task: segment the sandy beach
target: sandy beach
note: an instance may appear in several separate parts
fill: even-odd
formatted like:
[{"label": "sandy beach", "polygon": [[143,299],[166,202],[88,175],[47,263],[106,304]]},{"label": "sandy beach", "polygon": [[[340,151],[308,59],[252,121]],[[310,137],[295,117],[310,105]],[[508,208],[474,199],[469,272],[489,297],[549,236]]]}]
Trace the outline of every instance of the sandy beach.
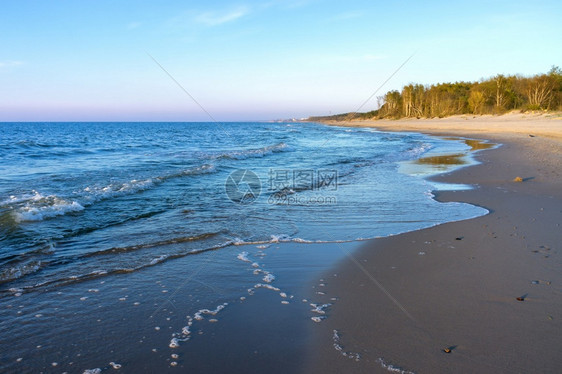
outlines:
[{"label": "sandy beach", "polygon": [[[474,188],[470,190],[437,192],[435,198],[442,202],[459,201],[485,207],[491,213],[475,219],[449,223],[427,229],[370,241],[342,261],[337,268],[326,274],[326,297],[337,297],[338,301],[330,309],[329,316],[314,333],[317,342],[305,372],[342,372],[371,373],[375,372],[458,373],[558,373],[562,364],[560,346],[562,342],[562,275],[561,268],[562,178],[560,164],[562,157],[562,121],[559,116],[510,114],[505,116],[458,117],[432,120],[356,121],[336,125],[375,127],[387,131],[414,131],[437,135],[451,135],[490,140],[502,144],[499,148],[477,152],[476,157],[480,164],[439,176],[436,180],[440,182],[471,184]],[[519,176],[523,182],[513,181]]]},{"label": "sandy beach", "polygon": [[[419,141],[403,143],[405,137],[432,144],[455,143],[456,147],[442,149],[470,153],[465,145],[480,150],[473,155],[481,163],[434,177],[436,182],[474,185],[474,189],[435,192],[438,202],[465,202],[488,209],[491,213],[482,217],[483,209],[465,205],[475,213],[438,217],[441,208],[453,209],[461,204],[445,207],[429,198],[425,181],[398,171],[394,159],[378,158],[371,161],[387,169],[367,169],[355,185],[368,187],[357,191],[342,183],[337,208],[320,211],[324,216],[333,211],[336,221],[309,216],[315,229],[352,235],[348,242],[334,240],[315,242],[272,240],[266,243],[237,243],[212,250],[186,254],[192,240],[175,234],[166,240],[143,237],[144,247],[112,244],[114,239],[137,240],[138,233],[148,231],[142,217],[134,221],[134,237],[123,223],[99,238],[81,237],[104,227],[104,218],[115,211],[119,216],[145,201],[149,213],[173,193],[176,180],[181,196],[186,196],[184,179],[174,177],[170,183],[102,200],[77,212],[25,224],[38,230],[44,225],[50,232],[67,220],[72,228],[84,223],[86,228],[67,240],[58,239],[34,256],[55,263],[36,275],[43,281],[53,279],[59,283],[38,283],[37,289],[6,287],[0,310],[0,328],[6,348],[0,360],[1,372],[111,372],[118,368],[126,372],[341,373],[413,372],[418,373],[558,372],[562,361],[559,354],[562,328],[562,284],[560,251],[562,199],[560,120],[540,115],[531,120],[513,115],[506,117],[479,117],[475,119],[380,121],[386,130],[418,132],[443,136],[489,140],[502,146],[487,150],[482,142],[433,139],[417,134],[392,134],[331,128],[314,124],[289,124],[277,133],[283,137],[295,129],[322,140],[299,152],[271,153],[272,157],[309,156],[330,138],[345,137],[342,150],[354,156],[376,147],[419,147]],[[171,215],[148,214],[146,225],[167,224],[174,219],[179,232],[196,226],[198,217],[186,207],[161,209]],[[362,205],[380,199],[391,203],[414,190],[422,197],[388,208],[388,217],[364,213]],[[404,157],[399,163],[429,168],[433,162],[454,164],[463,159],[462,155],[440,157],[430,150],[419,156]],[[397,213],[405,213],[392,232],[397,233],[465,217],[481,217],[388,237],[380,226]],[[190,184],[200,189],[202,184],[223,185],[226,174],[198,174]],[[76,250],[77,244],[93,245],[94,252],[82,257],[65,256],[65,249]],[[220,208],[219,215],[246,221],[248,216],[237,216],[238,205],[230,215]],[[316,211],[307,206],[292,213],[294,219]],[[132,270],[129,261],[147,259],[149,265]],[[223,162],[229,169],[246,160],[225,158]],[[98,271],[122,264],[128,267],[111,273]],[[254,166],[267,159],[260,154],[249,162]],[[206,214],[213,213],[206,202],[200,210]],[[271,220],[277,225],[292,218],[282,211],[284,221]],[[34,284],[33,272],[21,282]],[[365,160],[340,166],[356,168]],[[83,279],[69,276],[86,270]],[[274,232],[284,232],[284,226],[274,226]],[[352,122],[352,127],[374,124]],[[153,179],[166,174],[157,169]],[[128,181],[144,180],[132,174]],[[357,195],[371,189],[378,193]],[[278,126],[252,123],[248,126]],[[255,226],[266,233],[269,227]],[[244,133],[246,127],[233,123]],[[265,223],[254,218],[253,225]]]}]

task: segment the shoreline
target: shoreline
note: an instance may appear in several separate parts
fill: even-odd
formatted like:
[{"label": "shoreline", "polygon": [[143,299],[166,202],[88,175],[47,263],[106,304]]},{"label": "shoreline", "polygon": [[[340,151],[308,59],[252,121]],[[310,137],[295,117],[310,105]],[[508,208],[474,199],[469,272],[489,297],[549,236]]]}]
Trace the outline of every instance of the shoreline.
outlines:
[{"label": "shoreline", "polygon": [[[435,191],[435,199],[441,202],[466,202],[486,208],[491,212],[484,216],[369,241],[327,274],[326,294],[340,298],[321,327],[313,332],[316,346],[305,371],[318,372],[386,372],[393,367],[404,372],[556,372],[562,363],[557,348],[562,342],[559,333],[562,329],[561,262],[559,251],[562,193],[559,162],[562,156],[562,121],[543,119],[544,124],[531,129],[526,121],[514,118],[497,124],[481,123],[476,128],[445,119],[437,120],[357,121],[350,123],[327,123],[331,125],[374,127],[383,131],[414,131],[436,136],[460,136],[502,143],[501,147],[476,153],[474,158],[481,163],[431,178],[438,182],[474,185],[472,190]],[[361,356],[359,360],[350,359],[355,352]],[[519,176],[524,179],[521,184],[512,180]],[[335,330],[340,351],[335,349]],[[450,354],[443,352],[446,347],[452,350]]]},{"label": "shoreline", "polygon": [[[14,296],[3,311],[2,328],[13,333],[6,342],[11,347],[1,362],[5,372],[37,370],[81,371],[90,368],[112,371],[115,363],[127,371],[182,371],[281,372],[387,372],[386,364],[417,372],[449,371],[441,366],[443,344],[458,345],[448,359],[468,357],[469,364],[477,359],[470,341],[462,339],[466,331],[448,331],[452,325],[450,305],[441,305],[441,299],[461,305],[463,301],[450,296],[440,285],[455,285],[477,310],[482,307],[470,293],[477,293],[488,285],[490,278],[475,286],[466,273],[464,257],[476,257],[467,262],[482,271],[486,268],[478,262],[486,254],[460,256],[446,242],[458,248],[473,242],[480,218],[451,222],[381,238],[341,243],[312,243],[282,242],[265,245],[246,244],[229,246],[219,251],[208,251],[194,257],[189,256],[135,272],[115,275],[110,282],[103,279],[92,279],[65,286]],[[496,154],[496,150],[468,153],[483,163],[438,174],[433,180],[466,184],[479,183],[495,192],[488,202],[478,200],[479,190],[435,191],[435,199],[441,201],[465,201],[488,208],[512,189],[538,189],[540,205],[547,185],[534,166],[527,165],[516,143],[508,136],[499,150],[503,156],[506,145],[513,148],[508,156],[510,167],[526,180],[522,183],[511,183],[512,177],[502,176],[504,159]],[[526,277],[540,282],[534,285],[525,282],[519,286],[540,287],[545,292],[560,292],[558,275],[541,274]],[[531,259],[548,253],[545,265],[558,264],[556,238],[542,244],[551,246],[530,253]],[[541,160],[549,181],[559,177],[558,158],[549,163]],[[562,316],[549,311],[551,318],[543,328],[560,331]],[[521,141],[543,144],[560,144],[550,138],[524,136]],[[535,293],[529,292],[523,307],[546,304]],[[503,299],[494,294],[484,301],[494,304],[518,297],[504,290]],[[225,264],[220,274],[204,270],[209,262]],[[449,272],[438,284],[424,271]],[[554,336],[543,353],[547,354],[561,342]],[[537,211],[526,199],[520,212]],[[559,216],[549,211],[555,204],[546,204],[552,221],[560,222]],[[263,278],[271,272],[277,279],[269,286]],[[559,185],[550,193],[559,205]],[[512,234],[513,228],[506,226],[494,232]],[[470,371],[453,360],[454,371]],[[443,314],[435,316],[434,305],[445,308]],[[503,273],[499,272],[492,280],[494,285]],[[484,179],[474,168],[483,168]],[[500,166],[499,174],[488,170]],[[490,371],[490,363],[479,369]],[[543,151],[533,148],[536,157]],[[379,269],[378,264],[388,264],[387,268]],[[433,325],[433,318],[444,324]],[[474,138],[478,135],[456,134]],[[451,233],[449,227],[459,227]],[[502,267],[494,265],[492,271]],[[551,155],[551,148],[544,155]]]},{"label": "shoreline", "polygon": [[422,119],[408,118],[394,120],[390,119],[372,120],[330,121],[319,121],[326,125],[350,127],[365,127],[376,128],[382,131],[401,132],[407,131],[446,136],[456,135],[465,136],[484,136],[488,135],[504,137],[508,135],[542,136],[554,139],[562,140],[562,115],[557,113],[535,114],[508,113],[501,115],[459,115],[441,118]]},{"label": "shoreline", "polygon": [[[331,308],[323,305],[338,303],[325,295],[322,274],[335,266],[346,253],[354,253],[363,242],[357,241],[312,243],[275,241],[238,242],[215,251],[203,251],[194,256],[172,257],[173,261],[159,261],[170,257],[153,256],[155,265],[123,271],[116,273],[107,273],[101,265],[93,276],[63,284],[47,284],[27,292],[23,288],[11,287],[2,300],[2,331],[6,332],[6,343],[10,348],[3,357],[1,366],[4,372],[30,371],[34,370],[80,372],[87,370],[112,371],[116,365],[127,371],[169,372],[187,370],[198,372],[259,372],[266,368],[271,372],[299,372],[304,365],[312,331],[320,326]],[[339,224],[343,234],[350,233],[352,238],[362,238],[354,230],[356,224],[363,224],[365,215],[359,214],[355,223]],[[427,214],[410,223],[411,229],[422,227],[419,223],[430,222],[438,216]],[[180,253],[184,245],[180,241],[159,254]],[[365,224],[361,229],[376,236],[370,224]],[[386,186],[391,186],[398,180],[411,180],[397,175]],[[342,219],[342,214],[337,209],[334,217]],[[426,189],[421,182],[417,192]],[[394,163],[384,163],[394,169]],[[120,258],[104,257],[108,261]],[[394,232],[408,231],[405,227]],[[440,207],[433,200],[430,205]]]}]

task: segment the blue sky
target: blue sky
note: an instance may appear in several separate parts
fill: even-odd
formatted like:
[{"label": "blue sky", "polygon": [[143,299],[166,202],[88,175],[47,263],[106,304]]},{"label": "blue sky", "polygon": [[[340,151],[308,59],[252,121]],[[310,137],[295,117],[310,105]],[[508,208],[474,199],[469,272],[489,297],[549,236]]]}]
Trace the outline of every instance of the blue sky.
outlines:
[{"label": "blue sky", "polygon": [[[443,81],[476,80],[500,73],[529,75],[548,71],[551,65],[562,65],[562,1],[469,1],[465,2],[317,0],[253,1],[22,1],[3,1],[0,14],[0,121],[208,121],[208,115],[165,74],[149,55],[153,56],[217,121],[263,120],[355,111],[410,55],[415,55],[382,89],[378,95],[411,82],[429,84]],[[374,98],[362,110],[371,110],[377,106]]]}]

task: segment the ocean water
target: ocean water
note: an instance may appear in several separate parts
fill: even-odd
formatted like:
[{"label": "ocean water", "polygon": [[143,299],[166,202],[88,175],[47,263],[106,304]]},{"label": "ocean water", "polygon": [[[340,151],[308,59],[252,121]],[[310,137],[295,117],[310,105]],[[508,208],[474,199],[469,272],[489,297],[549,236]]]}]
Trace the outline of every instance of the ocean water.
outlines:
[{"label": "ocean water", "polygon": [[[334,127],[305,123],[1,123],[0,134],[0,334],[4,349],[0,361],[1,372],[103,372],[121,368],[128,372],[245,372],[249,369],[296,373],[305,358],[309,331],[329,317],[331,306],[339,301],[337,295],[326,295],[322,289],[337,273],[318,279],[363,240],[487,214],[485,209],[461,203],[437,203],[430,191],[449,187],[429,182],[423,178],[470,164],[470,151],[487,147],[464,139],[442,139],[414,133],[387,133],[369,129]],[[348,336],[334,335],[335,354],[343,354]]]},{"label": "ocean water", "polygon": [[384,236],[484,214],[484,209],[461,203],[436,203],[429,192],[435,187],[424,179],[398,171],[400,162],[418,159],[429,152],[454,153],[465,152],[471,148],[462,141],[439,139],[413,133],[387,133],[369,129],[332,127],[308,123],[2,123],[0,129],[0,298],[50,288],[94,278],[108,279],[117,274],[135,272],[147,267],[162,266],[175,259],[244,244],[266,245],[282,241],[309,242],[344,242]]}]

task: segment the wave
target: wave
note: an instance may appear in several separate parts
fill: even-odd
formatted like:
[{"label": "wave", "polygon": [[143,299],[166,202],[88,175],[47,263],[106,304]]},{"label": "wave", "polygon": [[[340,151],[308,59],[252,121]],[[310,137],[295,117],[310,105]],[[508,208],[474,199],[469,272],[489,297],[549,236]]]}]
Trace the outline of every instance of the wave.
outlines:
[{"label": "wave", "polygon": [[105,224],[99,224],[92,226],[88,226],[82,227],[66,233],[59,238],[61,239],[66,239],[75,237],[93,232],[99,230],[108,229],[106,228],[122,225],[134,221],[152,217],[167,211],[160,209],[146,212],[120,219],[115,221],[111,221]]},{"label": "wave", "polygon": [[[55,195],[44,196],[34,190],[35,194],[31,196],[13,197],[12,202],[21,206],[13,213],[13,217],[16,223],[26,222],[41,221],[45,219],[67,214],[73,212],[78,212],[84,210],[84,207],[76,201],[66,200]],[[7,205],[5,200],[3,207]]]},{"label": "wave", "polygon": [[83,192],[90,194],[85,197],[91,202],[95,202],[109,199],[125,195],[138,193],[152,188],[159,184],[172,179],[205,174],[216,172],[215,166],[210,164],[206,164],[197,166],[168,174],[144,179],[133,179],[127,182],[121,182],[111,183],[105,186],[89,186],[83,189]]},{"label": "wave", "polygon": [[433,148],[433,144],[425,143],[413,145],[408,148],[409,149],[399,151],[373,154],[369,157],[350,156],[341,158],[326,165],[330,167],[340,167],[338,171],[338,177],[341,178],[353,174],[359,169],[372,166],[383,163],[391,163],[416,159]]},{"label": "wave", "polygon": [[32,261],[34,260],[28,262],[19,264],[0,270],[0,283],[8,282],[14,280],[21,278],[25,276],[37,272],[40,268],[43,262],[39,261]]},{"label": "wave", "polygon": [[422,143],[409,148],[409,149],[404,152],[404,155],[409,159],[413,159],[418,158],[423,154],[435,147],[431,144],[427,143]]},{"label": "wave", "polygon": [[35,190],[30,193],[25,193],[19,196],[13,195],[6,199],[0,202],[0,208],[11,211],[10,214],[14,222],[18,224],[24,222],[36,222],[70,213],[74,213],[82,211],[87,207],[92,205],[97,202],[118,197],[138,193],[150,189],[159,184],[174,178],[212,173],[216,171],[214,165],[206,164],[182,170],[178,172],[146,179],[135,179],[125,182],[117,182],[102,186],[89,186],[75,192],[76,196],[69,198],[64,198],[53,194],[46,196]]},{"label": "wave", "polygon": [[[231,246],[256,245],[263,247],[278,243],[297,243],[301,244],[320,243],[340,243],[364,241],[372,239],[377,236],[359,237],[341,240],[311,240],[284,234],[270,235],[268,239],[258,240],[252,240],[237,238],[230,239],[226,237],[213,245],[209,244],[198,248],[178,246],[176,251],[165,250],[165,252],[145,252],[138,254],[134,251],[184,243],[202,241],[215,237],[224,232],[220,231],[193,236],[177,237],[164,240],[123,247],[115,247],[85,254],[70,258],[63,258],[53,261],[32,262],[35,258],[25,262],[18,261],[17,264],[10,264],[10,268],[2,270],[3,283],[18,279],[45,269],[73,263],[78,264],[87,258],[94,258],[98,256],[107,256],[129,254],[134,257],[119,258],[123,266],[117,265],[112,269],[103,264],[106,260],[91,265],[89,273],[68,276],[69,272],[65,271],[66,276],[61,278],[57,272],[56,278],[44,281],[33,285],[20,287],[18,292],[26,292],[49,286],[58,286],[104,276],[122,273],[130,273],[151,266],[155,266],[170,260],[198,254]],[[473,218],[487,213],[486,209],[469,217],[464,217],[460,220]],[[250,261],[243,251],[238,258],[244,261]],[[128,260],[135,259],[141,260],[134,265]],[[424,227],[434,226],[443,222],[435,222]],[[394,232],[387,235],[395,235],[401,232]],[[87,270],[79,266],[76,270]],[[104,268],[95,269],[98,265]],[[2,293],[9,291],[4,289]]]},{"label": "wave", "polygon": [[213,232],[211,233],[206,233],[194,236],[181,237],[177,237],[161,241],[154,242],[135,245],[123,247],[115,247],[85,254],[83,257],[89,257],[103,255],[129,252],[141,249],[146,249],[155,247],[159,247],[168,245],[177,244],[202,240],[214,237],[220,234],[220,232]]},{"label": "wave", "polygon": [[0,207],[4,207],[23,202],[32,201],[36,201],[41,199],[45,196],[41,195],[38,191],[32,190],[32,193],[22,194],[24,195],[18,196],[12,195],[7,199],[4,200],[0,202]]},{"label": "wave", "polygon": [[84,206],[75,200],[68,200],[55,195],[48,195],[46,196],[32,189],[32,193],[28,193],[18,196],[12,195],[7,199],[0,202],[0,207],[10,211],[11,217],[15,223],[30,222],[41,221],[45,219],[63,215],[74,212],[78,212],[84,210]]},{"label": "wave", "polygon": [[15,143],[14,144],[15,146],[23,148],[50,148],[55,147],[58,145],[42,143],[37,141],[27,140],[23,140]]},{"label": "wave", "polygon": [[[80,274],[60,277],[43,281],[32,285],[25,285],[16,287],[12,287],[8,289],[0,289],[0,294],[5,294],[18,296],[22,293],[32,292],[39,289],[43,289],[47,287],[57,287],[89,280],[97,278],[120,274],[132,273],[146,268],[158,265],[166,261],[220,249],[234,244],[231,240],[226,242],[208,247],[183,251],[176,253],[161,255],[156,256],[149,260],[136,266],[128,267],[117,267],[113,269],[97,269],[84,274]],[[15,277],[8,279],[1,283],[7,283],[22,278],[26,275],[34,273],[30,271],[25,274],[23,272],[19,273],[19,277]],[[68,264],[68,260],[63,260],[50,263],[57,265]],[[36,271],[45,268],[42,263]],[[9,269],[5,272],[9,273],[13,270]],[[149,249],[149,244],[144,247]],[[172,244],[172,240],[170,240],[168,244]],[[154,242],[151,246],[157,246]],[[96,254],[105,254],[97,252]],[[15,266],[13,272],[15,275]]]},{"label": "wave", "polygon": [[211,159],[225,159],[242,160],[250,158],[260,158],[270,154],[282,152],[288,150],[288,145],[283,142],[259,148],[240,150],[230,151],[219,153],[212,153],[203,156]]},{"label": "wave", "polygon": [[163,176],[155,177],[154,180],[160,182],[182,177],[200,175],[213,173],[217,171],[215,165],[209,164],[202,165],[183,170],[179,172]]},{"label": "wave", "polygon": [[280,243],[290,243],[288,242],[297,243],[309,244],[314,243],[320,244],[335,243],[343,243],[357,241],[361,241],[370,240],[367,238],[360,238],[345,240],[310,240],[297,237],[293,237],[289,235],[283,234],[278,235],[270,235],[270,239],[264,240],[247,241],[240,238],[236,238],[232,241],[232,245],[238,246],[247,245],[268,245]]},{"label": "wave", "polygon": [[134,179],[128,182],[116,183],[112,183],[106,186],[100,187],[93,186],[89,186],[83,189],[84,192],[91,194],[90,198],[91,197],[97,201],[111,198],[120,195],[131,194],[143,191],[150,188],[154,185],[154,180],[149,178],[150,179],[138,180]]}]

